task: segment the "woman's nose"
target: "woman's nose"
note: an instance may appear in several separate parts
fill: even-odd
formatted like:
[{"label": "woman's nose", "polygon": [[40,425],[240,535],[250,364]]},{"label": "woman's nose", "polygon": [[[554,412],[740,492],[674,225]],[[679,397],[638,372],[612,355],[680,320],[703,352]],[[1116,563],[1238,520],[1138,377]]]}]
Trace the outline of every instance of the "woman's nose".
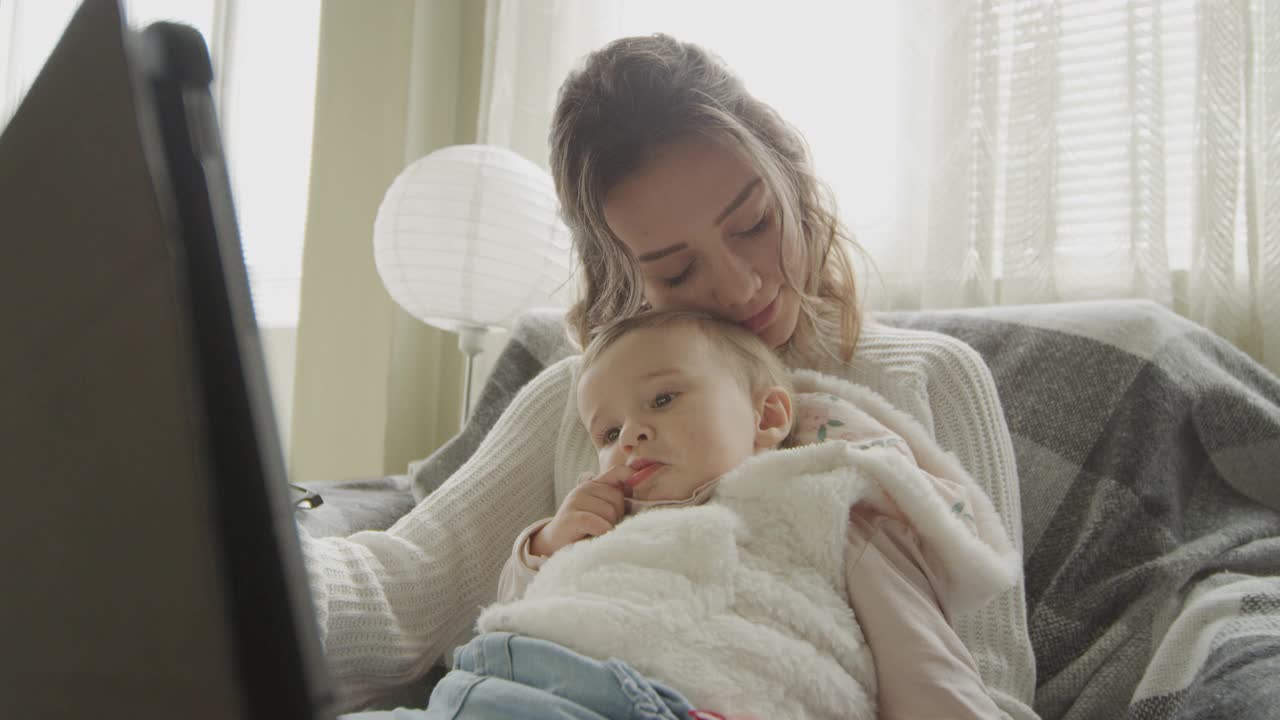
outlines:
[{"label": "woman's nose", "polygon": [[722,245],[722,252],[712,258],[715,265],[711,274],[715,284],[712,289],[712,296],[716,303],[726,310],[730,310],[748,305],[762,284],[760,276],[748,259],[726,245]]}]

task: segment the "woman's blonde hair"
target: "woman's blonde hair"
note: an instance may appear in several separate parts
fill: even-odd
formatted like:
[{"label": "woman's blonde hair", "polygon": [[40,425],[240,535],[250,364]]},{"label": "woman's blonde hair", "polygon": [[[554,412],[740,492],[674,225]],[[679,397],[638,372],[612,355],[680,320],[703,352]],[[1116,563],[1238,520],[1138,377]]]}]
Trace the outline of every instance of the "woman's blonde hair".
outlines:
[{"label": "woman's blonde hair", "polygon": [[618,39],[586,57],[584,66],[570,73],[561,88],[550,135],[551,168],[565,221],[572,233],[583,279],[579,297],[566,316],[572,335],[584,348],[598,329],[644,309],[643,282],[637,261],[606,224],[603,207],[606,194],[622,179],[639,168],[664,144],[694,134],[730,141],[749,159],[777,200],[782,238],[802,237],[804,261],[802,278],[791,278],[782,257],[785,249],[780,242],[779,259],[786,281],[800,296],[800,319],[787,348],[803,362],[828,357],[851,360],[861,323],[850,250],[858,247],[837,217],[830,191],[814,174],[803,138],[769,106],[753,97],[724,63],[700,47],[660,34]]}]

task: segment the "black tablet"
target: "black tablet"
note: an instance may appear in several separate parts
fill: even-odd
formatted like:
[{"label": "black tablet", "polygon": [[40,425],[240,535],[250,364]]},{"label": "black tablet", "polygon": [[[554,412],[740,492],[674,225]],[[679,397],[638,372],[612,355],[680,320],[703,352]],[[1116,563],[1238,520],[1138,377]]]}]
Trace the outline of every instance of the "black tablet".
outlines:
[{"label": "black tablet", "polygon": [[1,669],[6,717],[331,718],[333,702],[303,568],[211,93],[212,73],[206,46],[196,30],[158,23],[137,34],[126,27],[118,0],[85,0],[0,138],[0,392],[4,410],[0,428],[0,545],[10,559],[0,607]]}]

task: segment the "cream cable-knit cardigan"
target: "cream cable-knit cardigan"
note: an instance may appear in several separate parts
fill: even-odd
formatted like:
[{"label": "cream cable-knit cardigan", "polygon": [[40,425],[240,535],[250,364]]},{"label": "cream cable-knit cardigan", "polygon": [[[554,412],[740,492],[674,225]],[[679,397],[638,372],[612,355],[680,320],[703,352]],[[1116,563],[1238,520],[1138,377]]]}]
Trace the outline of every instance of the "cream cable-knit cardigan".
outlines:
[{"label": "cream cable-knit cardigan", "polygon": [[[479,609],[493,601],[499,576],[515,537],[535,520],[552,515],[581,472],[594,471],[596,460],[590,439],[577,418],[574,392],[577,356],[551,365],[522,389],[468,462],[456,474],[386,532],[361,532],[346,538],[312,538],[300,531],[326,657],[339,686],[343,709],[357,709],[415,679],[471,636]],[[991,499],[1016,550],[1021,553],[1021,511],[1012,444],[989,370],[974,350],[958,340],[936,333],[867,324],[851,365],[816,369],[870,387],[932,432],[939,445],[956,456]],[[1034,662],[1027,627],[1022,581],[982,609],[955,619],[957,633],[971,653],[995,703],[1013,719],[1035,718],[1030,706],[1034,691]]]}]

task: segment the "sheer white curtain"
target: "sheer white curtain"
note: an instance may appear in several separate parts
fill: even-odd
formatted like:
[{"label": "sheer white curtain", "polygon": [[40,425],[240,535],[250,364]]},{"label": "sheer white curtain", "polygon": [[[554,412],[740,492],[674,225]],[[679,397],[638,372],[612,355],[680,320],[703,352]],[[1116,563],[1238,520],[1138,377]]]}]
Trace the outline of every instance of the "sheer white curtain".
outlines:
[{"label": "sheer white curtain", "polygon": [[[265,326],[294,326],[297,322],[302,250],[310,161],[320,0],[284,3],[229,0],[125,0],[126,14],[131,26],[170,19],[192,25],[205,36],[215,68],[215,90],[258,322]],[[0,0],[0,127],[6,124],[81,1],[76,0]]]},{"label": "sheer white curtain", "polygon": [[1080,1],[910,3],[901,47],[908,88],[904,115],[909,127],[899,205],[898,250],[884,258],[893,306],[923,308],[1137,297],[1175,306],[1174,272],[1188,269],[1192,236],[1193,136],[1196,43],[1194,7],[1189,0],[1114,2]]},{"label": "sheer white curtain", "polygon": [[702,44],[723,57],[758,96],[776,106],[807,137],[819,172],[835,190],[843,216],[874,262],[863,286],[872,307],[909,309],[1134,297],[1152,299],[1201,322],[1280,372],[1280,16],[1277,0],[977,0],[878,2],[689,2],[610,0],[489,0],[486,21],[486,61],[479,130],[481,141],[506,144],[545,165],[547,128],[559,82],[581,56],[615,37],[660,30]]},{"label": "sheer white curtain", "polygon": [[995,93],[972,92],[970,107],[994,107],[994,114],[974,113],[976,133],[992,139],[992,153],[978,162],[995,165],[995,175],[975,173],[974,194],[990,197],[995,243],[989,263],[1003,277],[994,301],[1008,303],[1112,297],[1145,297],[1170,306],[1239,345],[1274,371],[1280,371],[1280,231],[1277,147],[1280,142],[1280,40],[1280,5],[1273,1],[1130,0],[1126,3],[1061,0],[1054,2],[985,3],[966,27],[977,41],[966,73]]}]

